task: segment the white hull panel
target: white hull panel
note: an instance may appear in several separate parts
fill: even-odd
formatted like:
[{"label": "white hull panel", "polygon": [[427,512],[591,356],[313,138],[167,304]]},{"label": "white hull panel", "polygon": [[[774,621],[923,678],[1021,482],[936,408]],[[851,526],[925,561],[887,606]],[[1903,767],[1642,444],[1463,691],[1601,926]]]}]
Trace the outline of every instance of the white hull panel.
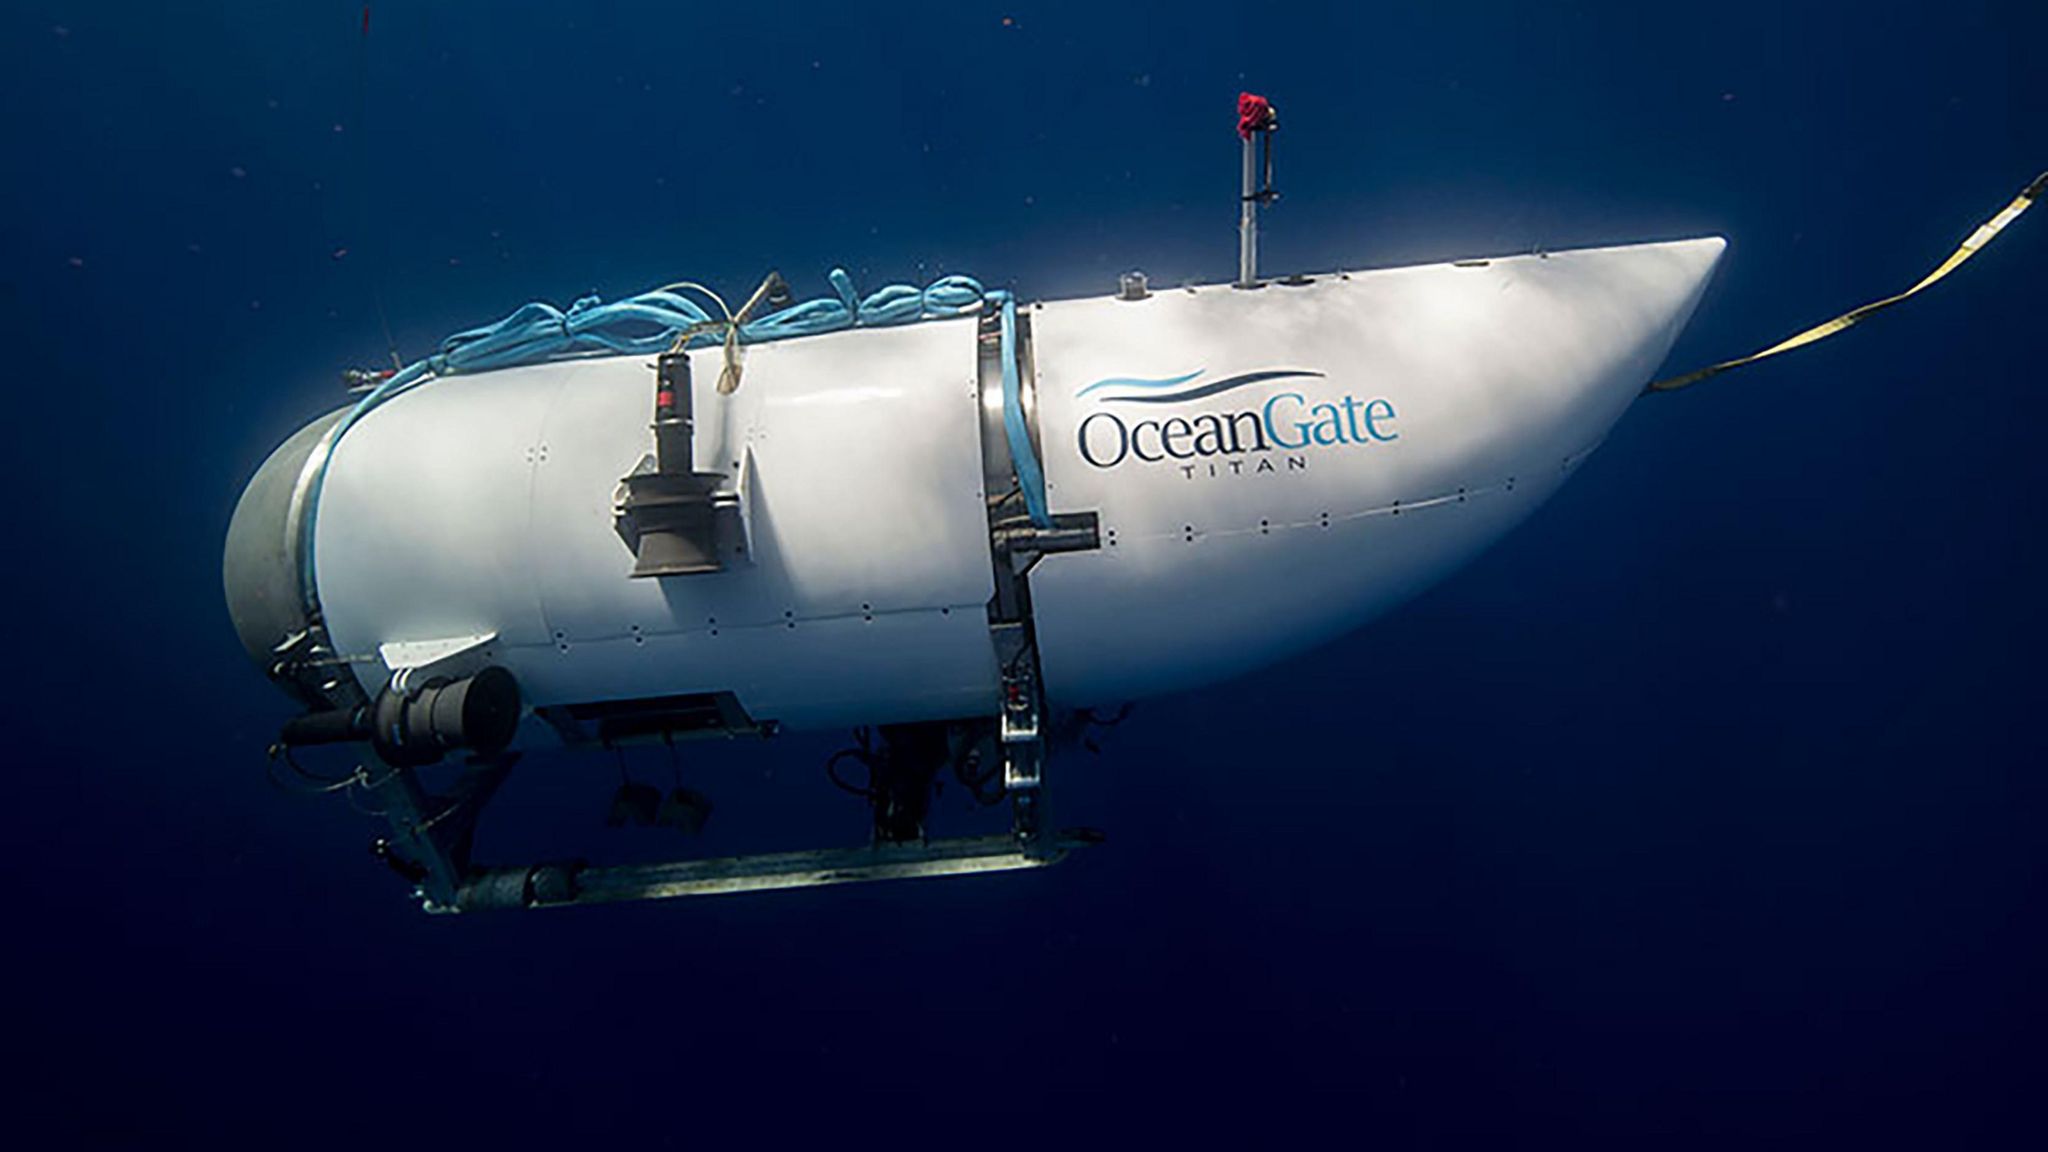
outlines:
[{"label": "white hull panel", "polygon": [[[1163,291],[1143,301],[1095,300],[1049,303],[1033,311],[1043,456],[1052,508],[1098,510],[1108,544],[1099,552],[1046,557],[1032,577],[1047,693],[1065,704],[1105,703],[1214,681],[1332,639],[1437,581],[1527,515],[1601,439],[1654,373],[1693,310],[1725,243],[1712,239],[1366,272],[1250,291],[1222,287]],[[1081,454],[1081,426],[1092,418],[1089,451],[1098,463],[1115,460],[1116,426],[1179,419],[1257,413],[1274,403],[1270,431],[1270,451],[1198,453],[1198,437],[1142,433],[1126,457],[1102,468]],[[1149,392],[1134,386],[1088,389],[1109,378],[1176,378],[1203,370],[1173,395],[1240,373],[1295,369],[1323,374],[1272,379],[1187,402],[1115,401]],[[1237,448],[1256,448],[1252,420],[1236,419]],[[1318,403],[1338,406],[1305,431]]]},{"label": "white hull panel", "polygon": [[613,528],[615,486],[651,448],[652,370],[644,357],[606,357],[437,380],[375,409],[341,441],[328,474],[317,526],[317,584],[337,651],[366,654],[387,643],[496,632],[491,657],[513,672],[533,705],[732,690],[753,716],[799,727],[838,726],[882,717],[939,718],[987,712],[998,680],[984,612],[993,587],[982,493],[972,320],[838,334],[748,348],[744,387],[727,402],[715,395],[719,353],[693,352],[698,467],[746,477],[744,502],[752,555],[732,555],[720,574],[631,580],[634,556]]}]

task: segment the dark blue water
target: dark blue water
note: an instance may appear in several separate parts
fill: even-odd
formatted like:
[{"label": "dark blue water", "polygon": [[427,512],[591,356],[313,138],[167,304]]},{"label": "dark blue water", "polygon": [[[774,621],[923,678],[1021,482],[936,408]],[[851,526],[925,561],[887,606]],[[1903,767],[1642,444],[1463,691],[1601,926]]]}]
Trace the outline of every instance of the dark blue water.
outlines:
[{"label": "dark blue water", "polygon": [[[2048,215],[2027,218],[1941,288],[1835,341],[1634,410],[1564,492],[1473,566],[1391,617],[1286,667],[1139,709],[1099,756],[1056,765],[1067,816],[1109,828],[1111,844],[1049,872],[954,883],[489,918],[424,918],[363,851],[375,825],[338,803],[287,799],[265,784],[261,751],[289,707],[242,658],[220,602],[218,548],[239,487],[278,439],[339,400],[335,370],[384,358],[375,292],[406,352],[532,299],[623,294],[686,275],[742,291],[775,266],[813,295],[836,262],[867,286],[964,270],[1036,298],[1101,293],[1130,265],[1166,282],[1232,273],[1238,89],[1266,91],[1282,110],[1281,202],[1270,216],[1265,267],[1325,269],[1721,232],[1733,246],[1671,368],[1740,353],[1913,280],[2048,163],[2048,11],[2033,3],[1247,5],[773,5],[378,3],[366,42],[357,3],[140,5],[16,1],[0,17],[9,676],[5,1127],[17,1146],[363,1146],[728,1146],[789,1136],[930,1144],[1240,1139],[1385,1145],[2026,1146],[2041,1138],[2048,804],[2043,295]],[[719,821],[774,823],[751,796],[792,795],[799,833],[858,840],[864,816],[817,776],[822,738],[716,763],[733,781]],[[516,836],[557,825],[598,845],[610,765],[551,769],[512,809]]]}]

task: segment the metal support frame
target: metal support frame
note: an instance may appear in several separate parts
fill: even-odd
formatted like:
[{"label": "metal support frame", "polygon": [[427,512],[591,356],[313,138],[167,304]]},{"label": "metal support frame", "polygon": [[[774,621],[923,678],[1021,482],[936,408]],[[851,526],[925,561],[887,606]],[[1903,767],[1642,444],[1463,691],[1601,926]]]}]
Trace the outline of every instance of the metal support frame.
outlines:
[{"label": "metal support frame", "polygon": [[1012,834],[621,866],[591,866],[579,861],[507,867],[471,867],[469,860],[476,819],[511,770],[512,757],[471,765],[447,796],[427,792],[414,769],[388,766],[365,784],[391,825],[391,835],[375,843],[376,854],[409,882],[426,912],[441,914],[503,909],[554,907],[753,892],[886,880],[952,876],[1036,868],[1059,862],[1071,850],[1098,842],[1100,837],[1084,830],[1033,840]]},{"label": "metal support frame", "polygon": [[470,857],[477,818],[509,774],[517,758],[515,754],[470,764],[447,795],[426,792],[413,768],[379,764],[380,772],[363,784],[390,824],[392,835],[373,844],[374,854],[414,884],[414,894],[430,912],[453,907],[470,872]]},{"label": "metal support frame", "polygon": [[320,710],[359,706],[367,699],[350,665],[365,662],[336,654],[317,610],[307,620],[304,627],[282,638],[272,650],[273,660],[266,672],[272,680],[282,686],[309,709]]},{"label": "metal support frame", "polygon": [[1003,308],[994,304],[985,310],[980,323],[980,374],[984,486],[990,527],[994,590],[988,609],[991,637],[1000,672],[999,750],[1003,760],[1004,784],[1012,803],[1012,833],[1019,845],[1032,850],[1046,844],[1050,816],[1044,777],[1046,722],[1028,579],[1030,569],[1047,553],[1099,548],[1098,518],[1095,513],[1049,514],[1049,523],[1034,522],[1010,444],[1009,420],[1021,413],[1024,434],[1035,441],[1035,370],[1029,313],[1013,313],[1010,340],[1005,342]]},{"label": "metal support frame", "polygon": [[507,908],[536,908],[731,894],[889,880],[943,877],[1038,868],[1059,862],[1070,851],[1097,842],[1093,835],[1076,831],[1026,849],[1008,834],[907,844],[769,854],[621,867],[588,867],[577,863],[477,870],[465,882],[449,906],[429,906],[429,912],[460,912]]}]

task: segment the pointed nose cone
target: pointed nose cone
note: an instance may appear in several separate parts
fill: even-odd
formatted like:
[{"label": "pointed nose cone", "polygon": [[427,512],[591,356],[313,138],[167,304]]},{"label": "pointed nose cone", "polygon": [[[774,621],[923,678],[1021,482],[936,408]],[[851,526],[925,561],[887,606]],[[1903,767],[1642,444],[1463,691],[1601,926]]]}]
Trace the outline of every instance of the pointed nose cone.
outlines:
[{"label": "pointed nose cone", "polygon": [[1672,242],[1662,246],[1671,250],[1685,266],[1696,283],[1688,299],[1687,309],[1697,305],[1699,296],[1727,248],[1727,240],[1720,236],[1707,236],[1690,240]]},{"label": "pointed nose cone", "polygon": [[1630,400],[1655,374],[1696,309],[1728,244],[1723,237],[1712,237],[1567,254],[1585,259],[1585,306],[1591,315],[1611,315],[1614,335],[1625,337],[1613,346],[1619,359],[1616,385]]},{"label": "pointed nose cone", "polygon": [[1514,390],[1524,408],[1515,416],[1531,447],[1555,448],[1538,430],[1552,419],[1569,452],[1597,442],[1652,379],[1696,309],[1727,244],[1720,236],[1698,239],[1556,253],[1541,259],[1515,261],[1515,286],[1532,294],[1505,324],[1524,335],[1514,370],[1521,377]]},{"label": "pointed nose cone", "polygon": [[1646,282],[1645,290],[1666,313],[1666,327],[1661,337],[1664,353],[1690,320],[1727,247],[1726,238],[1711,236],[1696,239],[1646,246],[1642,251],[1646,265],[1640,274]]}]

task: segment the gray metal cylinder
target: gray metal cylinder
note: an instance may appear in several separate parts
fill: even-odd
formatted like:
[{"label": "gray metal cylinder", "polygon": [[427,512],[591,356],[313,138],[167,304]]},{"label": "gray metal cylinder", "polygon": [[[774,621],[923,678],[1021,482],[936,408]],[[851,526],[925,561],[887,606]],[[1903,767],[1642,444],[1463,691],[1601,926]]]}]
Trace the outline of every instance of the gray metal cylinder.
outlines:
[{"label": "gray metal cylinder", "polygon": [[236,507],[227,534],[223,558],[223,582],[228,610],[240,641],[252,660],[268,672],[276,661],[280,643],[308,628],[309,610],[301,584],[301,560],[294,513],[310,478],[309,464],[324,435],[343,416],[344,408],[316,419],[289,438],[268,457],[250,481]]}]

